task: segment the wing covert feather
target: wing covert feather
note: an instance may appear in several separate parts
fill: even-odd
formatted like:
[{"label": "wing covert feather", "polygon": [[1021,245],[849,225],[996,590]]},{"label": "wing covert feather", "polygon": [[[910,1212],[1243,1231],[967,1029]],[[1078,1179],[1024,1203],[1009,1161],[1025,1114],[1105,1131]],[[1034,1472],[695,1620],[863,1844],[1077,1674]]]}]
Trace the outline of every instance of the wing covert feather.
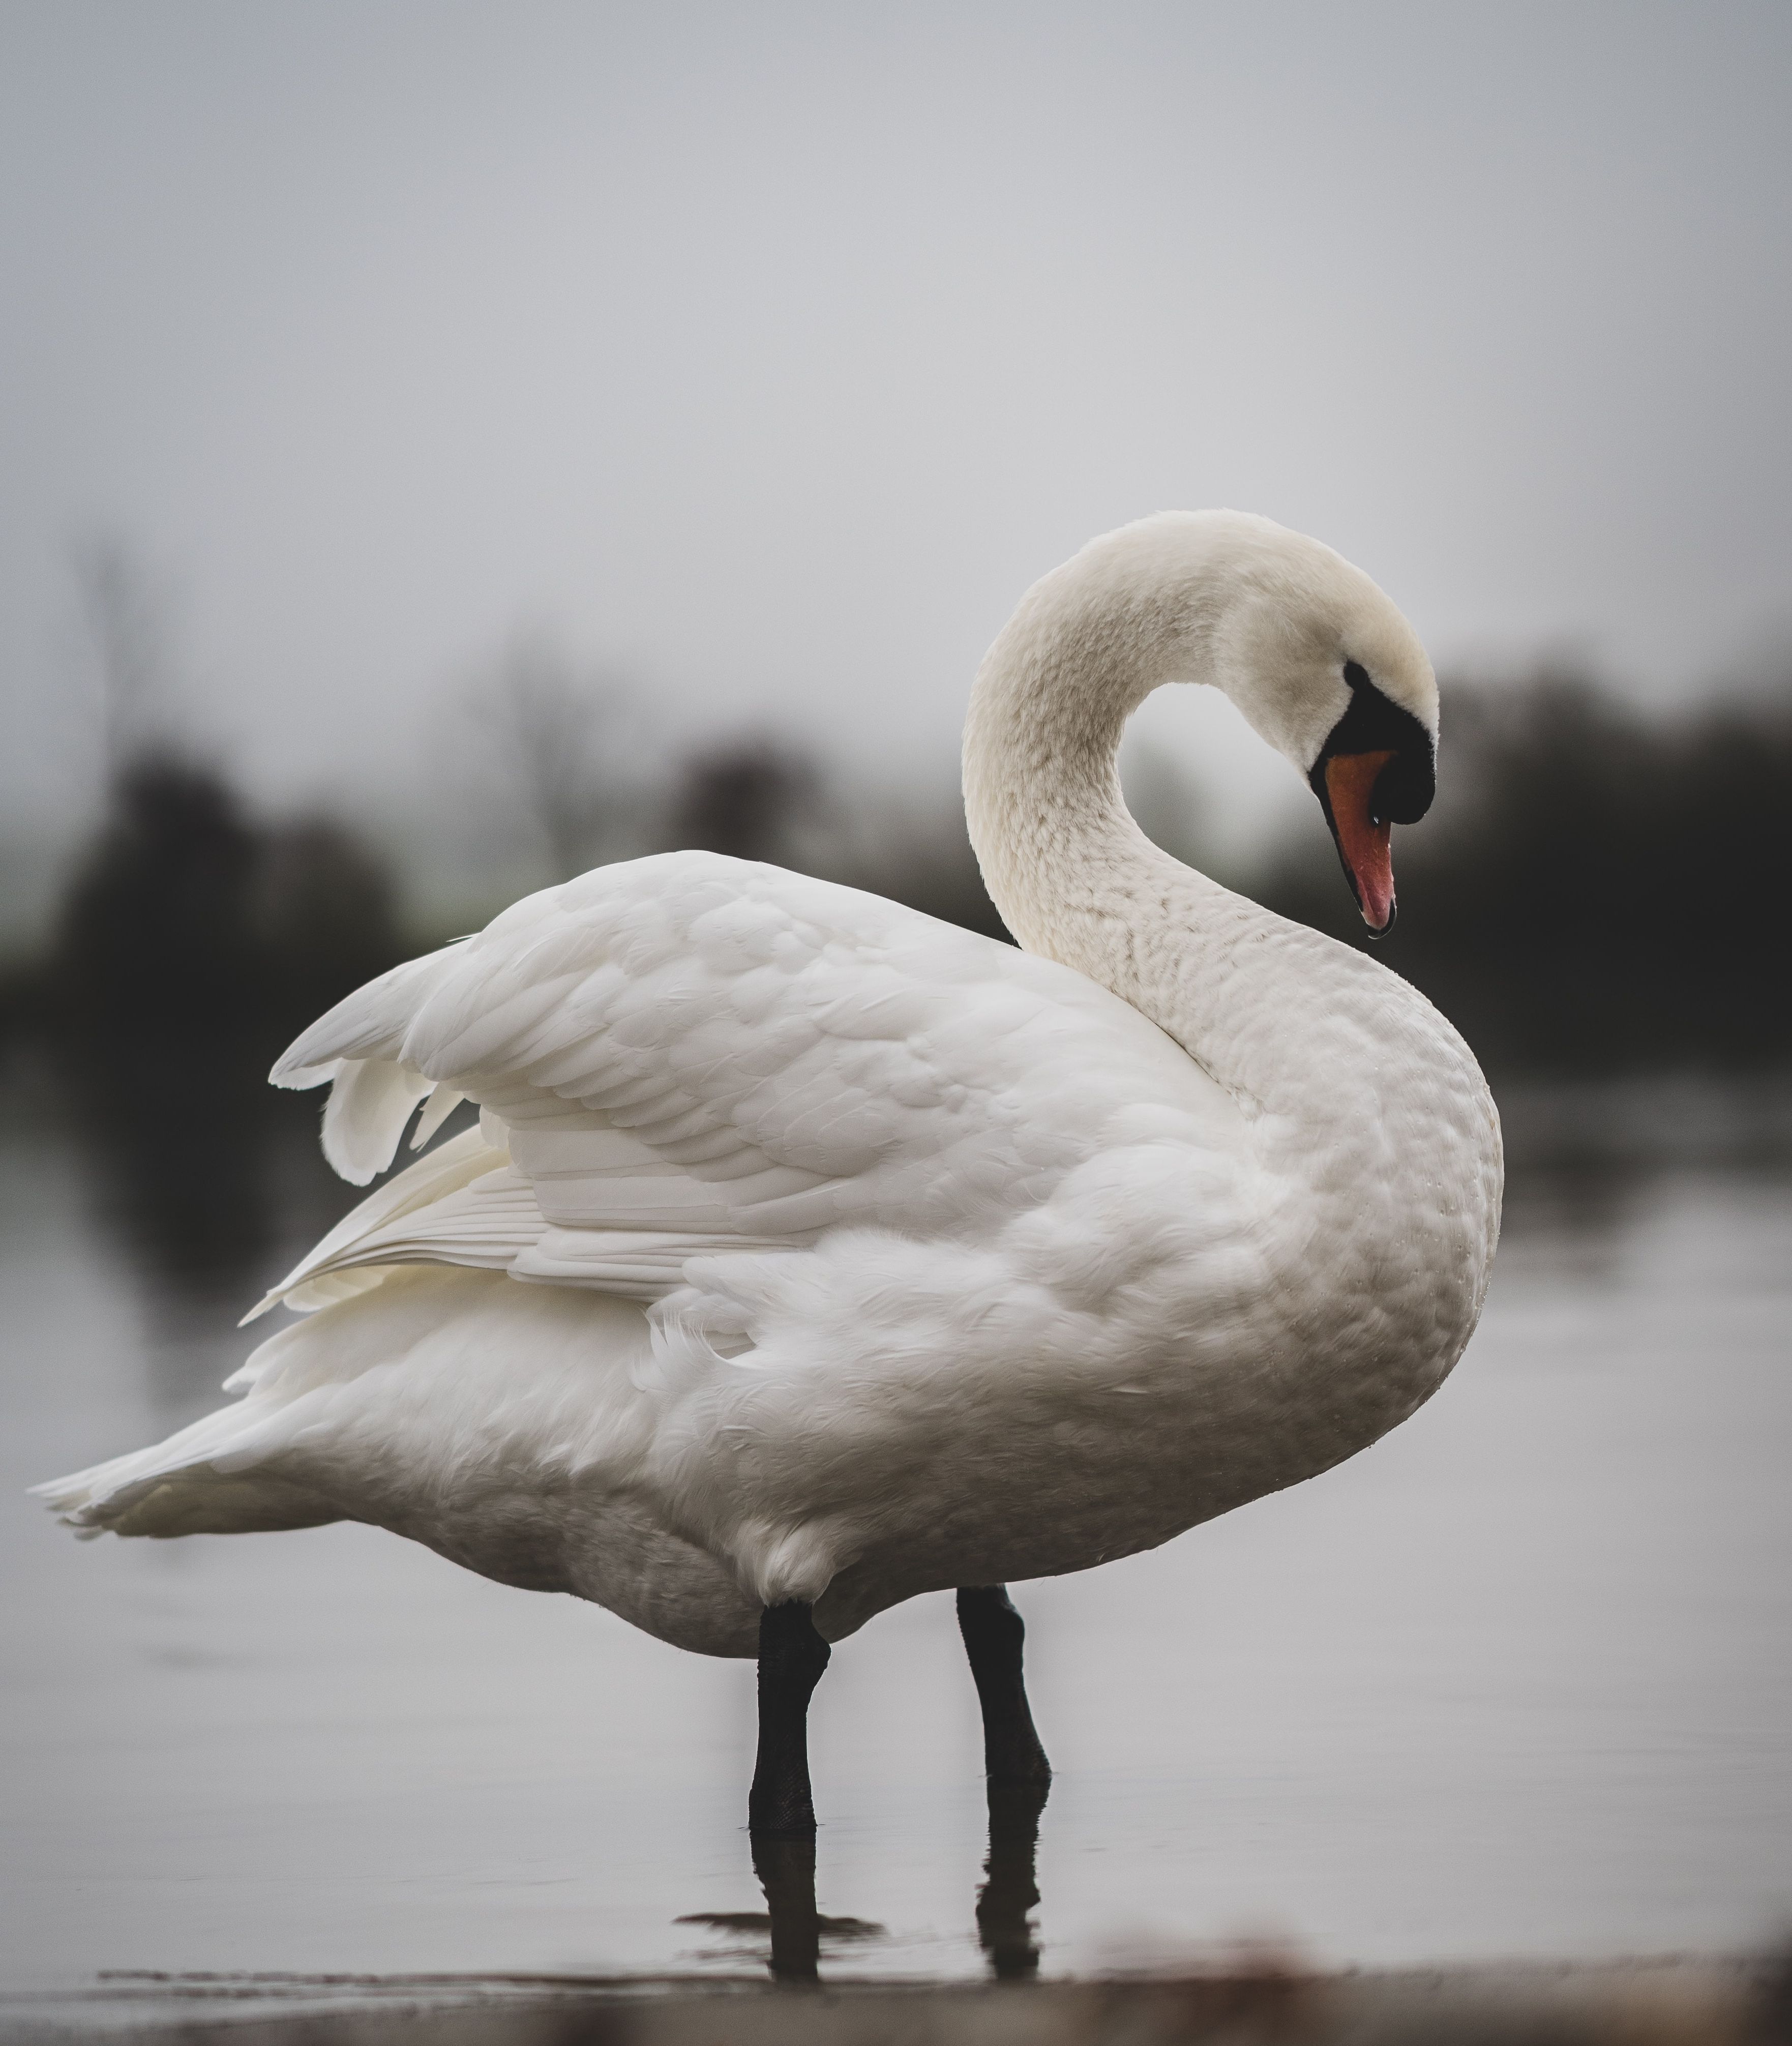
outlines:
[{"label": "wing covert feather", "polygon": [[[871,1225],[917,1234],[999,1227],[1095,1152],[1115,1121],[1157,1106],[1210,1123],[1222,1149],[1238,1134],[1238,1111],[1176,1045],[1125,1003],[1071,971],[855,890],[719,855],[683,852],[603,869],[516,905],[477,936],[372,982],[306,1032],[274,1071],[277,1083],[303,1086],[342,1075],[381,1108],[377,1130],[338,1144],[359,1164],[397,1144],[392,1103],[438,1086],[471,1098],[503,1125],[512,1163],[534,1195],[544,1231],[512,1266],[519,1275],[651,1294],[676,1283],[685,1257],[722,1249],[798,1249],[835,1224]],[[338,1062],[381,1060],[393,1075],[377,1086]]]}]

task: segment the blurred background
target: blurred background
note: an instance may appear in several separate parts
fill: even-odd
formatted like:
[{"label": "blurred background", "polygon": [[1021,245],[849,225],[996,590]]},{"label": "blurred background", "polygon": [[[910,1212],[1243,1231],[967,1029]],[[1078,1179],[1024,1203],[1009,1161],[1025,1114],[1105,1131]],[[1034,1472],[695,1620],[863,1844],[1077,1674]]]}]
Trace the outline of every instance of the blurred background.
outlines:
[{"label": "blurred background", "polygon": [[[872,889],[997,936],[956,807],[957,727],[975,664],[1024,588],[1097,531],[1164,506],[1236,505],[1317,535],[1373,574],[1419,627],[1445,685],[1439,801],[1396,844],[1401,923],[1381,953],[1458,1021],[1495,1083],[1512,1147],[1512,1243],[1478,1356],[1605,1357],[1589,1443],[1630,1399],[1620,1326],[1686,1328],[1657,1361],[1668,1408],[1613,1513],[1650,1528],[1679,1499],[1676,1554],[1733,1618],[1666,1746],[1733,1787],[1736,1811],[1687,1789],[1686,1822],[1709,1846],[1788,1788],[1785,1749],[1725,1746],[1744,1643],[1784,1638],[1757,1447],[1780,1424],[1792,1100],[1788,944],[1792,764],[1792,14],[1779,4],[722,6],[7,0],[0,40],[0,1093],[14,1249],[2,1274],[21,1482],[117,1450],[200,1412],[247,1345],[234,1318],[350,1199],[315,1155],[315,1101],[271,1094],[261,1076],[296,1029],[363,979],[591,864],[685,845],[770,859]],[[1160,842],[1275,908],[1361,941],[1311,797],[1212,691],[1154,699],[1128,743],[1129,797]],[[203,1608],[212,1565],[95,1562],[33,1523],[21,1538],[44,1740],[71,1722],[56,1684],[91,1583],[179,1567]],[[1627,1666],[1546,1600],[1501,1666]],[[1768,1845],[1732,1856],[1733,1932],[1792,1909],[1792,1879]],[[1601,1609],[1672,1661],[1660,1570],[1638,1560]],[[1365,1687],[1423,1688],[1419,1624],[1355,1664]],[[1550,1435],[1560,1380],[1520,1365],[1512,1444]],[[94,1731],[65,1778],[21,1748],[48,1839],[66,1819]],[[1740,1373],[1690,1474],[1680,1393]],[[1488,1894],[1443,1921],[1414,1906],[1412,1951],[1447,1948]],[[78,1959],[104,1958],[109,1921],[64,1916]],[[1558,1296],[1578,1302],[1579,1335],[1524,1318]],[[1582,1527],[1585,1493],[1568,1458],[1553,1507]],[[1427,1499],[1447,1519],[1453,1467],[1440,1447]],[[1465,1525],[1463,1558],[1525,1554]],[[1785,1700],[1779,1661],[1748,1692]]]}]

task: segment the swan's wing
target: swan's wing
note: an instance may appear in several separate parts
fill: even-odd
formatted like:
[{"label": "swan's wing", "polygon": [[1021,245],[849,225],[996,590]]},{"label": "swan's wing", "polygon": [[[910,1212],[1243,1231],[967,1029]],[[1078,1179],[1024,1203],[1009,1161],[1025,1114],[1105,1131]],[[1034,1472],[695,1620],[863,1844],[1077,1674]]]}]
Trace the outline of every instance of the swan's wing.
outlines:
[{"label": "swan's wing", "polygon": [[678,1284],[686,1259],[703,1251],[805,1248],[828,1228],[853,1222],[964,1241],[1045,1199],[1062,1177],[1157,1107],[1203,1117],[1223,1145],[1237,1130],[1237,1111],[1180,1049],[1126,1005],[1075,973],[874,897],[770,867],[688,852],[611,867],[519,902],[476,937],[398,969],[350,997],[303,1036],[273,1071],[278,1084],[334,1083],[324,1144],[338,1172],[364,1181],[389,1162],[411,1110],[431,1088],[481,1103],[487,1141],[507,1148],[508,1168],[421,1203],[406,1195],[347,1235],[319,1264],[376,1264],[382,1240],[425,1257],[433,1229],[504,1253],[515,1275],[654,1297]]},{"label": "swan's wing", "polygon": [[[246,1324],[280,1303],[307,1312],[369,1289],[393,1265],[420,1262],[448,1263],[477,1268],[506,1269],[539,1238],[545,1226],[527,1182],[511,1168],[508,1153],[474,1128],[442,1146],[377,1190],[353,1210],[242,1319]],[[431,1133],[427,1114],[420,1134]]]}]

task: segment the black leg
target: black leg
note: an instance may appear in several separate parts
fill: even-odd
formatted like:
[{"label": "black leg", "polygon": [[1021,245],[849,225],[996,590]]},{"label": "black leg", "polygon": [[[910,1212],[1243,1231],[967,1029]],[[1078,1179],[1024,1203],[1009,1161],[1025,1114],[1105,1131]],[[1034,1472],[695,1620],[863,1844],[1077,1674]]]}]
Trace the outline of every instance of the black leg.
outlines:
[{"label": "black leg", "polygon": [[984,1884],[978,1894],[975,1915],[979,1940],[997,1980],[1025,1980],[1037,1975],[1041,1956],[1029,1914],[1040,1900],[1036,1877],[1036,1855],[1040,1817],[1049,1795],[1049,1782],[1000,1785],[992,1779],[988,1786],[990,1843]]},{"label": "black leg", "polygon": [[956,1598],[959,1623],[980,1700],[984,1728],[986,1773],[991,1785],[1049,1784],[1052,1771],[1034,1728],[1025,1689],[1022,1666],[1024,1623],[1002,1586],[960,1588]]},{"label": "black leg", "polygon": [[767,1608],[761,1616],[758,1668],[759,1739],[755,1770],[749,1798],[749,1827],[752,1834],[786,1837],[813,1836],[816,1830],[806,1747],[806,1713],[813,1692],[829,1660],[830,1649],[813,1627],[809,1604],[795,1602]]}]

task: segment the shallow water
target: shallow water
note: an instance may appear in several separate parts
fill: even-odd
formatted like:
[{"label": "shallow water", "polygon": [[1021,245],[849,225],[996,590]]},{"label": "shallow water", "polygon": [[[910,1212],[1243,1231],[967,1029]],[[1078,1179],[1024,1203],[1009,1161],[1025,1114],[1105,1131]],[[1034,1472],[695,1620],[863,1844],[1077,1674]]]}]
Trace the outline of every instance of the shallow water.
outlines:
[{"label": "shallow water", "polygon": [[[1049,1975],[1264,1936],[1361,1963],[1741,1947],[1792,1923],[1792,1493],[1785,1476],[1792,1427],[1792,1175],[1770,1168],[1635,1167],[1520,1177],[1484,1324],[1458,1373],[1419,1415],[1350,1465],[1144,1556],[1082,1577],[1022,1585],[1035,1712],[1058,1773],[1038,1836],[1037,1940]],[[338,1193],[314,1172],[299,1122],[263,1131],[197,1251],[156,1176],[210,1180],[229,1136],[201,1127],[133,1153],[39,1112],[15,1116],[0,1143],[0,1276],[8,1422],[0,1447],[6,1716],[0,1744],[8,1836],[0,1986],[75,1985],[103,1971],[739,1972],[765,1955],[743,1812],[752,1743],[752,1667],[679,1655],[592,1607],[490,1585],[394,1537],[359,1527],[175,1543],[75,1542],[18,1488],[159,1435],[201,1410],[253,1339],[232,1318],[322,1223]],[[984,1970],[973,1913],[987,1844],[975,1703],[947,1597],[886,1614],[837,1650],[813,1712],[821,1910],[870,1925],[823,1942],[823,1974],[973,1975]]]}]

